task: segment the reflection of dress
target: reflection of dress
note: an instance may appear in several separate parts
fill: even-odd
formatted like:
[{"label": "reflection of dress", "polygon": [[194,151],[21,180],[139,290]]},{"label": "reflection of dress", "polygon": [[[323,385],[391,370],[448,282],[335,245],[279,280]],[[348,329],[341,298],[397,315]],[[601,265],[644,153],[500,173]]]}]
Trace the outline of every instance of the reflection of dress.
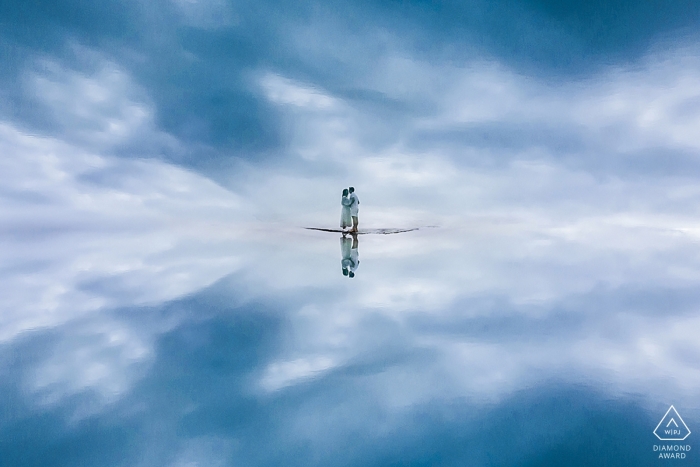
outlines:
[{"label": "reflection of dress", "polygon": [[341,261],[341,265],[343,269],[347,269],[353,266],[353,260],[351,259],[352,253],[351,247],[352,245],[352,239],[345,237],[341,237],[340,241],[341,245],[341,254],[342,258]]},{"label": "reflection of dress", "polygon": [[346,196],[341,197],[341,214],[340,227],[344,229],[345,228],[352,226],[352,223],[350,206],[353,201]]}]

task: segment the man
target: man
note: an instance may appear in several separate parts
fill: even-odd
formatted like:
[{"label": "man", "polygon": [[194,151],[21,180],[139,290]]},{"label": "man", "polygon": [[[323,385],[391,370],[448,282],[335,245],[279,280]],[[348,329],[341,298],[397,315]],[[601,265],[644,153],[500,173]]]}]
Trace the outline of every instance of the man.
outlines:
[{"label": "man", "polygon": [[354,187],[349,187],[349,192],[350,194],[349,199],[353,202],[350,206],[351,213],[353,226],[352,227],[351,232],[357,232],[359,223],[358,217],[359,209],[359,199],[355,193]]}]

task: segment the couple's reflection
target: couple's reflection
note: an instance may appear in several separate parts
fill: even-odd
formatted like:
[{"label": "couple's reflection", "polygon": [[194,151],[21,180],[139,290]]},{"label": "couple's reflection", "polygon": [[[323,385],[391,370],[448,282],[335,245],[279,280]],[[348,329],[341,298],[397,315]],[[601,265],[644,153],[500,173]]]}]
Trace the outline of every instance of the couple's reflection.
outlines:
[{"label": "couple's reflection", "polygon": [[352,279],[355,275],[355,271],[359,265],[359,254],[358,250],[359,242],[357,233],[349,237],[344,233],[340,240],[342,260],[341,258],[342,274]]}]

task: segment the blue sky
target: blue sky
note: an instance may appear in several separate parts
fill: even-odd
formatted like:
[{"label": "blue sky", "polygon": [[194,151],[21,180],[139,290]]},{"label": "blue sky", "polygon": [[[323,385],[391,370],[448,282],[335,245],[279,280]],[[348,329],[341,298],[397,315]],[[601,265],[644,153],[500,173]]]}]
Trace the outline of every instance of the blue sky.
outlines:
[{"label": "blue sky", "polygon": [[[202,143],[211,153],[179,154],[180,161],[194,166],[226,164],[221,159],[274,157],[286,143],[280,113],[259,95],[250,75],[265,69],[318,86],[353,103],[371,105],[395,118],[429,111],[429,107],[402,96],[389,96],[370,81],[378,63],[397,55],[435,66],[448,65],[460,67],[481,59],[498,62],[509,69],[548,81],[590,77],[611,66],[635,64],[655,47],[665,51],[690,38],[699,16],[696,2],[675,2],[673,7],[656,2],[600,2],[596,3],[520,2],[408,2],[302,3],[284,5],[271,2],[229,3],[222,1],[184,1],[116,2],[98,6],[71,2],[54,2],[51,7],[8,2],[3,5],[3,87],[7,113],[31,127],[46,130],[56,127],[23,89],[22,75],[40,58],[52,57],[68,68],[94,74],[99,64],[84,51],[76,52],[77,45],[119,65],[155,106],[157,127],[188,143]],[[408,80],[394,77],[405,85]]]},{"label": "blue sky", "polygon": [[[301,465],[468,464],[555,465],[563,459],[589,462],[581,450],[595,441],[595,419],[623,446],[631,466],[646,462],[639,439],[619,433],[620,419],[639,433],[673,402],[690,421],[700,420],[695,388],[700,384],[697,281],[700,277],[698,160],[700,116],[699,2],[361,2],[228,2],[224,0],[1,3],[0,7],[0,265],[0,374],[6,376],[0,389],[13,408],[0,424],[0,450],[11,457],[35,450],[27,465],[41,465],[58,455],[68,465],[91,465],[96,446],[111,454],[106,465],[273,465],[291,457]],[[352,282],[340,275],[338,238],[300,230],[304,226],[336,227],[340,190],[354,184],[362,200],[361,221],[365,227],[423,227],[417,232],[394,237],[360,237],[361,266]],[[547,438],[548,425],[562,423],[548,408],[568,414],[567,440]],[[510,432],[515,444],[488,443],[478,427]],[[540,435],[513,435],[513,413],[519,424]]]}]

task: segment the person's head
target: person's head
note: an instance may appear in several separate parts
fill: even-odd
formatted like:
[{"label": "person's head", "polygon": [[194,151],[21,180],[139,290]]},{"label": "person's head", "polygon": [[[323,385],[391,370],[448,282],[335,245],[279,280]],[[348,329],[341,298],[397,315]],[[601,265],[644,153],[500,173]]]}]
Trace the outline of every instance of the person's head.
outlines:
[{"label": "person's head", "polygon": [[342,193],[343,196],[348,196],[349,192],[348,193],[348,189],[344,189]]},{"label": "person's head", "polygon": [[347,268],[344,268],[343,267],[342,272],[344,276],[348,276],[349,272]]},{"label": "person's head", "polygon": [[349,274],[349,278],[354,278],[355,276],[354,272],[350,271]]},{"label": "person's head", "polygon": [[349,187],[349,193],[354,193],[355,190],[354,187]]}]

